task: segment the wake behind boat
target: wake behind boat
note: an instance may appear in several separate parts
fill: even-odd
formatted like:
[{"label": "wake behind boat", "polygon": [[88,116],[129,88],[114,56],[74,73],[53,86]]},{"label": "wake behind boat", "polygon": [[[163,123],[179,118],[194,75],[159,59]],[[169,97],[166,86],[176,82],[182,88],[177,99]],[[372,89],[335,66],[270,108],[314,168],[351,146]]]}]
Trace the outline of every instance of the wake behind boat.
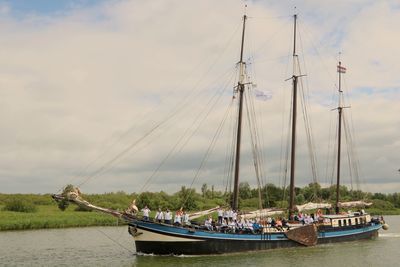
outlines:
[{"label": "wake behind boat", "polygon": [[[294,15],[293,74],[288,80],[292,81],[293,88],[292,99],[291,130],[289,206],[287,210],[267,209],[224,217],[216,223],[211,219],[203,224],[195,224],[193,219],[200,216],[206,216],[216,211],[217,208],[196,214],[188,214],[185,220],[173,224],[172,215],[165,215],[151,219],[146,211],[141,217],[134,202],[128,210],[124,212],[103,208],[93,205],[81,198],[79,190],[69,185],[62,194],[52,196],[59,202],[70,202],[120,218],[129,223],[129,232],[132,236],[138,253],[188,255],[230,253],[235,252],[254,251],[301,246],[314,246],[320,244],[373,238],[377,236],[384,223],[383,218],[374,219],[361,208],[355,212],[349,211],[341,212],[339,208],[361,207],[369,205],[365,202],[349,203],[341,203],[339,194],[340,182],[340,145],[342,109],[344,108],[340,101],[338,106],[339,116],[337,175],[337,194],[334,206],[328,203],[308,204],[301,206],[295,206],[296,133],[298,83],[303,75],[296,63],[298,59],[296,48],[296,37],[297,15]],[[231,208],[226,208],[237,213],[239,209],[240,162],[242,135],[242,124],[246,94],[253,85],[248,79],[244,57],[246,25],[247,16],[243,15],[240,55],[238,66],[239,72],[238,81],[234,89],[234,98],[238,107],[237,114],[234,148],[234,166],[233,193],[230,204]],[[302,210],[315,210],[314,216],[303,217]],[[260,170],[262,162],[255,160],[256,177]],[[338,68],[339,77],[344,72],[340,62]],[[274,222],[272,218],[278,213],[281,218]],[[254,134],[253,146],[257,141],[257,134]]]}]

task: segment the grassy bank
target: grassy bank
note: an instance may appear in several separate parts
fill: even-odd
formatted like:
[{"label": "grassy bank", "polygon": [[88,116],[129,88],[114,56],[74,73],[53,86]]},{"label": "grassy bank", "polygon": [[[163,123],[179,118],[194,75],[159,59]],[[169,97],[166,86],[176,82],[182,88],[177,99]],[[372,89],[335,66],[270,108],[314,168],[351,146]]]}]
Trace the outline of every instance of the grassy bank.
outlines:
[{"label": "grassy bank", "polygon": [[91,226],[109,226],[122,224],[122,222],[111,216],[95,212],[81,212],[73,210],[76,207],[71,207],[64,211],[60,211],[56,205],[39,205],[37,212],[31,213],[4,211],[0,206],[0,231],[9,230],[43,229],[50,228],[82,227]]},{"label": "grassy bank", "polygon": [[[64,211],[60,211],[56,205],[40,205],[35,213],[31,213],[4,211],[0,205],[0,231],[11,230],[43,229],[52,228],[82,227],[93,226],[114,226],[123,224],[123,222],[109,215],[102,214],[97,212],[85,212],[75,211],[73,206]],[[400,209],[387,210],[369,209],[368,212],[374,215],[400,215]],[[154,215],[152,211],[152,218]]]},{"label": "grassy bank", "polygon": [[[71,205],[64,211],[59,210],[56,202],[52,199],[50,194],[0,194],[0,230],[16,230],[97,226],[104,226],[119,225],[124,223],[111,216],[96,212],[75,211],[76,205]],[[162,191],[158,192],[144,192],[138,195],[134,193],[130,194],[123,192],[84,195],[85,199],[94,204],[102,207],[123,210],[129,206],[133,199],[137,200],[136,204],[140,209],[147,205],[152,211],[151,215],[153,219],[155,211],[160,207],[164,210],[168,208],[172,211],[179,209],[184,204],[184,209],[190,212],[212,208],[218,205],[226,206],[227,197],[221,191],[209,190],[205,184],[202,189],[202,194],[196,193],[194,189],[181,188],[179,192],[172,194],[168,194]],[[364,210],[373,215],[400,215],[400,193],[388,194],[355,192],[364,196],[358,199],[366,199],[374,204]],[[242,186],[239,191],[239,203],[242,210],[255,210],[258,206],[258,191]],[[288,206],[287,200],[282,200],[282,189],[268,184],[268,198],[264,206],[284,208]],[[299,190],[295,201],[303,204],[309,201],[312,195],[311,184]],[[317,187],[320,196],[324,196],[326,202],[332,202],[329,191]],[[357,200],[350,197],[356,193],[351,193],[344,187],[341,193],[346,201]]]}]

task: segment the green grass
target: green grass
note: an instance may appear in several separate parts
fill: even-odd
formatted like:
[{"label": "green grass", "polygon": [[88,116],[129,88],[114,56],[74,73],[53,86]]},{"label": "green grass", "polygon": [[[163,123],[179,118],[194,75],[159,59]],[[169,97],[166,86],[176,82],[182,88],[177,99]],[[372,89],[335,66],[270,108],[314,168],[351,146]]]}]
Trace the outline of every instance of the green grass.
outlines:
[{"label": "green grass", "polygon": [[95,212],[83,212],[75,211],[75,206],[70,207],[64,211],[60,211],[56,205],[43,205],[39,206],[37,212],[31,213],[5,211],[1,205],[0,208],[0,230],[18,230],[35,229],[58,228],[75,227],[98,226],[108,226],[122,224],[123,222],[112,216]]},{"label": "green grass", "polygon": [[400,209],[395,208],[391,209],[381,209],[373,208],[369,208],[365,211],[372,215],[400,215]]}]

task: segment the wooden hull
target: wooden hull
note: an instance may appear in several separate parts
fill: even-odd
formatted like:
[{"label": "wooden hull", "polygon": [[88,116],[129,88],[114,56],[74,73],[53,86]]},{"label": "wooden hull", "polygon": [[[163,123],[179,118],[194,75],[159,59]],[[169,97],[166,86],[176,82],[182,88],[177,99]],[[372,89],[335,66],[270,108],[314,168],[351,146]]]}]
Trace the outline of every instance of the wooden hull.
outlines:
[{"label": "wooden hull", "polygon": [[[162,255],[168,255],[172,254],[177,255],[193,255],[216,254],[268,250],[278,248],[285,248],[303,246],[303,245],[287,238],[285,234],[281,232],[262,234],[228,234],[203,231],[192,231],[187,228],[181,228],[150,223],[131,224],[130,232],[134,229],[133,235],[135,240],[136,250],[139,253]],[[318,236],[317,245],[329,243],[350,241],[373,238],[377,236],[381,225],[377,224],[370,224],[363,227],[352,229],[344,229],[337,231],[318,232]]]}]

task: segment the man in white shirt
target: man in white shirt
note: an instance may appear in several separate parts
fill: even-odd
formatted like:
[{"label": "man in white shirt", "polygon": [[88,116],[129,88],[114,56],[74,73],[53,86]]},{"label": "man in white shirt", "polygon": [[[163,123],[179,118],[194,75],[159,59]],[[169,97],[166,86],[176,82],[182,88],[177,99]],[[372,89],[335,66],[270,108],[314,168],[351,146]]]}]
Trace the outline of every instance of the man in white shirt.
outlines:
[{"label": "man in white shirt", "polygon": [[155,221],[159,222],[160,224],[164,218],[164,215],[161,209],[162,208],[159,208],[155,216]]},{"label": "man in white shirt", "polygon": [[210,216],[209,215],[208,219],[205,220],[205,226],[207,229],[207,230],[211,231],[213,230],[212,221],[212,217]]},{"label": "man in white shirt", "polygon": [[149,221],[149,216],[150,210],[147,206],[147,205],[141,210],[143,213],[143,220],[145,221]]},{"label": "man in white shirt", "polygon": [[169,210],[168,208],[165,213],[165,221],[163,221],[167,224],[171,224],[172,216],[170,211]]},{"label": "man in white shirt", "polygon": [[223,211],[220,207],[217,211],[218,215],[218,223],[221,224],[222,224],[223,215]]},{"label": "man in white shirt", "polygon": [[189,220],[189,215],[185,212],[187,211],[184,211],[182,216],[183,224],[186,225],[191,225],[190,221]]}]

